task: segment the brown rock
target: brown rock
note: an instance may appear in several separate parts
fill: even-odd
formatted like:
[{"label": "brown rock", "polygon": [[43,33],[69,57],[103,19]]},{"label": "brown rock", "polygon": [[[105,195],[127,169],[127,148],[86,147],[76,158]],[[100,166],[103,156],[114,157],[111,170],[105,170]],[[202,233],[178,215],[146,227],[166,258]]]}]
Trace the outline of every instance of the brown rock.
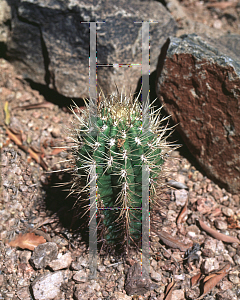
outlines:
[{"label": "brown rock", "polygon": [[185,293],[183,289],[179,290],[178,288],[176,291],[175,289],[172,293],[172,295],[171,300],[183,300],[187,299],[185,297]]},{"label": "brown rock", "polygon": [[116,296],[116,299],[123,300],[131,300],[132,298],[132,297],[125,294],[121,292],[115,292],[114,295],[115,298]]},{"label": "brown rock", "polygon": [[149,291],[154,289],[158,287],[159,286],[152,282],[144,268],[141,275],[141,268],[140,264],[136,262],[133,266],[129,268],[126,279],[125,284],[125,290],[128,295],[139,294],[137,295],[142,295]]},{"label": "brown rock", "polygon": [[0,287],[3,286],[4,282],[4,277],[1,273],[0,275]]},{"label": "brown rock", "polygon": [[48,266],[54,271],[55,271],[67,268],[69,267],[72,261],[71,253],[69,252],[63,255],[59,258],[50,262]]},{"label": "brown rock", "polygon": [[17,292],[17,295],[20,300],[31,300],[32,298],[28,287],[22,287],[24,288],[20,288]]},{"label": "brown rock", "polygon": [[213,188],[212,195],[214,197],[216,201],[220,200],[223,196],[223,195],[222,191],[218,188],[215,188],[214,190]]},{"label": "brown rock", "polygon": [[197,210],[203,214],[211,212],[216,206],[217,205],[213,198],[213,197],[210,196],[210,195],[205,198],[204,197],[200,197],[197,202]]},{"label": "brown rock", "polygon": [[240,94],[240,66],[238,61],[234,61],[229,55],[235,58],[235,54],[223,47],[216,48],[196,35],[186,35],[179,38],[169,38],[162,49],[159,59],[157,70],[157,83],[156,88],[157,94],[161,102],[165,104],[166,111],[172,115],[173,123],[179,123],[178,129],[182,136],[187,146],[199,163],[205,170],[209,177],[213,178],[225,188],[234,193],[240,192],[240,158],[239,154],[240,136],[240,112],[239,108]]}]

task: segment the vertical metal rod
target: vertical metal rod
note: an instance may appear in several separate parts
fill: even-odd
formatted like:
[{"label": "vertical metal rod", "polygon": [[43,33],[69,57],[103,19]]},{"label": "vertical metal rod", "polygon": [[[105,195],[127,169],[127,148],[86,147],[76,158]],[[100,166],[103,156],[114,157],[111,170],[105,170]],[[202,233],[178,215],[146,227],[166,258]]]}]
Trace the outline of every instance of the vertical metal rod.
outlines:
[{"label": "vertical metal rod", "polygon": [[[142,170],[142,273],[148,278],[150,271],[150,265],[149,242],[150,223],[149,214],[149,169],[147,165],[143,163]],[[149,126],[149,73],[150,69],[149,58],[149,22],[143,22],[142,25],[142,127],[143,135],[148,134]]]},{"label": "vertical metal rod", "polygon": [[96,38],[97,40],[96,31],[96,22],[90,22],[90,46],[89,67],[89,92],[90,100],[89,104],[90,106],[90,117],[91,125],[94,126],[96,120],[97,114],[97,85],[97,55]]},{"label": "vertical metal rod", "polygon": [[[97,276],[97,229],[96,214],[97,210],[96,191],[96,165],[92,164],[90,172],[90,212],[89,235],[89,267],[90,271],[89,278],[95,280]],[[94,137],[96,134],[96,130],[97,107],[96,103],[97,101],[97,91],[96,86],[97,82],[96,63],[97,65],[96,46],[96,22],[90,22],[90,46],[89,69],[89,90],[90,100],[89,104],[90,112],[89,118],[90,118],[90,132]]]}]

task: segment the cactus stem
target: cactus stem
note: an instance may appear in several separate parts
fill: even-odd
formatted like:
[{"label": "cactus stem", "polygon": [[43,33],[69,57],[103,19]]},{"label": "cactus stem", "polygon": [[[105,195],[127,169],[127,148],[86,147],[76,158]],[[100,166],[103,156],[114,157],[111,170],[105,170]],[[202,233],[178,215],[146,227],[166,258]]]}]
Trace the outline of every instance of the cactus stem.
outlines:
[{"label": "cactus stem", "polygon": [[[169,116],[161,119],[160,114],[162,107],[155,110],[153,103],[148,107],[142,109],[139,99],[139,95],[134,99],[123,94],[114,93],[108,97],[103,95],[97,109],[96,122],[94,125],[96,135],[91,135],[91,129],[93,126],[90,119],[90,105],[85,101],[86,109],[81,112],[81,117],[72,109],[73,114],[76,116],[77,123],[71,132],[73,145],[71,149],[73,154],[73,162],[75,163],[73,181],[71,189],[71,193],[77,193],[78,198],[82,201],[86,201],[89,196],[91,174],[91,168],[96,168],[97,184],[97,202],[99,213],[104,216],[101,220],[101,229],[103,233],[102,241],[107,240],[111,245],[120,241],[127,246],[132,242],[136,242],[141,237],[142,199],[142,164],[148,165],[149,175],[149,181],[151,192],[154,193],[156,184],[157,176],[163,172],[162,164],[171,150],[176,148],[176,145],[167,143],[167,138],[171,133],[174,127],[168,128]],[[147,111],[149,109],[148,119],[149,121],[147,129],[143,122],[143,116]],[[86,208],[84,214],[88,213]],[[166,121],[166,125],[161,125]],[[87,207],[89,212],[89,204]]]}]

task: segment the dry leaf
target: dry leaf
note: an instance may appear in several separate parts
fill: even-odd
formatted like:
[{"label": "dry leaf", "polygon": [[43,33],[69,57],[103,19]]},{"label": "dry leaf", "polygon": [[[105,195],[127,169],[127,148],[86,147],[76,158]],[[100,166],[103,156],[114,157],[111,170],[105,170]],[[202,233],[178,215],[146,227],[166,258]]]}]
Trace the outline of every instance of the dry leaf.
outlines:
[{"label": "dry leaf", "polygon": [[211,217],[209,218],[216,217],[222,214],[222,212],[220,208],[215,208],[213,212],[212,211],[209,217]]},{"label": "dry leaf", "polygon": [[171,283],[170,282],[166,289],[164,300],[171,300],[172,296],[173,289],[175,285],[175,283],[173,279]]},{"label": "dry leaf", "polygon": [[57,148],[53,149],[53,150],[51,154],[52,155],[56,155],[61,152],[64,151],[66,151],[68,149],[63,147],[61,148]]},{"label": "dry leaf", "polygon": [[5,124],[8,125],[10,124],[10,114],[8,105],[8,101],[6,101],[4,105],[5,119]]},{"label": "dry leaf", "polygon": [[198,298],[196,299],[198,300],[202,299],[205,295],[209,293],[222,279],[226,276],[229,271],[231,267],[231,265],[229,262],[223,269],[219,271],[214,274],[209,275],[207,278],[209,278],[208,280],[204,281],[203,292],[203,294]]},{"label": "dry leaf", "polygon": [[233,7],[237,5],[237,3],[230,2],[224,1],[226,2],[222,2],[210,3],[205,6],[208,8],[212,8],[212,7],[221,9],[225,9],[229,7]]},{"label": "dry leaf", "polygon": [[199,283],[201,279],[202,275],[201,271],[200,273],[199,273],[191,278],[191,287],[192,287]]},{"label": "dry leaf", "polygon": [[[11,129],[6,128],[6,132],[11,140],[15,142],[14,143],[20,147],[22,146],[22,143],[21,136],[14,134]],[[23,150],[25,150],[24,148]]]},{"label": "dry leaf", "polygon": [[237,238],[232,236],[228,236],[218,232],[218,231],[215,230],[206,225],[203,221],[199,220],[200,227],[205,231],[211,235],[213,237],[219,240],[229,243],[239,243],[240,245],[240,240]]},{"label": "dry leaf", "polygon": [[47,171],[48,170],[48,166],[47,165],[44,161],[40,154],[35,153],[35,151],[27,146],[23,145],[22,142],[21,136],[14,134],[11,129],[6,128],[6,131],[10,139],[14,141],[17,146],[27,153],[29,153],[32,158],[39,164],[41,165],[43,169]]},{"label": "dry leaf", "polygon": [[180,224],[185,222],[187,218],[188,208],[187,209],[188,204],[188,200],[187,200],[177,219],[177,224]]},{"label": "dry leaf", "polygon": [[167,232],[161,231],[157,233],[156,233],[165,245],[169,246],[170,247],[179,249],[181,251],[187,251],[191,246],[192,248],[192,244],[185,244],[169,235]]},{"label": "dry leaf", "polygon": [[15,107],[12,109],[28,110],[33,109],[44,108],[48,108],[52,110],[54,110],[52,109],[56,106],[54,104],[50,102],[45,101],[43,102],[30,105],[20,106]]},{"label": "dry leaf", "polygon": [[40,154],[38,154],[35,152],[30,148],[29,147],[28,151],[30,155],[37,163],[41,165],[41,166],[44,170],[48,171],[48,167],[47,165],[42,158]]},{"label": "dry leaf", "polygon": [[203,279],[203,283],[204,283],[211,279],[211,278],[216,276],[216,273],[212,273],[210,274]]},{"label": "dry leaf", "polygon": [[65,112],[72,113],[76,112],[74,113],[82,113],[81,111],[87,108],[84,106],[77,107],[79,106],[76,107],[68,108],[69,107],[64,107],[61,109]]},{"label": "dry leaf", "polygon": [[14,247],[18,247],[22,249],[34,250],[37,246],[46,242],[46,241],[44,238],[44,237],[36,235],[33,233],[27,233],[23,235],[20,233],[16,239],[10,242],[9,241],[9,245]]}]

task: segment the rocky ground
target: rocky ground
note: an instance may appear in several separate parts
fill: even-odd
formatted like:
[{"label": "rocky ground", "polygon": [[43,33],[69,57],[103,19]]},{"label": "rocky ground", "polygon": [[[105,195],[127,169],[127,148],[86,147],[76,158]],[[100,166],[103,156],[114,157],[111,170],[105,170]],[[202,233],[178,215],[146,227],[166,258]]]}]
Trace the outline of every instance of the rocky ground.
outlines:
[{"label": "rocky ground", "polygon": [[[151,241],[151,256],[150,279],[143,281],[140,276],[140,268],[134,263],[142,261],[140,253],[131,253],[127,260],[110,255],[98,257],[97,281],[88,279],[89,270],[86,237],[77,217],[77,211],[72,208],[74,199],[65,199],[67,194],[64,187],[56,187],[56,183],[68,181],[69,177],[61,172],[55,172],[69,167],[70,163],[64,161],[69,158],[69,154],[59,147],[70,143],[65,129],[71,128],[74,117],[68,110],[46,101],[42,95],[16,74],[10,63],[0,59],[0,116],[1,178],[0,227],[0,299],[141,299],[195,299],[206,293],[205,299],[240,299],[240,245],[236,239],[240,239],[240,215],[239,196],[231,194],[214,183],[198,170],[189,157],[184,157],[181,150],[173,152],[174,159],[166,162],[166,166],[171,170],[166,177],[170,185],[158,190],[155,199],[160,204],[160,208],[156,207],[151,215],[152,222]],[[239,33],[240,29],[239,25],[240,7],[238,3],[233,1],[165,1],[180,26],[179,34],[207,25],[216,35],[224,32]],[[18,248],[19,242],[11,247],[8,242],[30,232],[28,248],[42,236],[46,242],[30,250]],[[205,228],[201,220],[216,231],[212,233]],[[173,287],[168,293],[165,288],[174,281]],[[200,272],[202,277],[198,282],[195,276]]]}]

